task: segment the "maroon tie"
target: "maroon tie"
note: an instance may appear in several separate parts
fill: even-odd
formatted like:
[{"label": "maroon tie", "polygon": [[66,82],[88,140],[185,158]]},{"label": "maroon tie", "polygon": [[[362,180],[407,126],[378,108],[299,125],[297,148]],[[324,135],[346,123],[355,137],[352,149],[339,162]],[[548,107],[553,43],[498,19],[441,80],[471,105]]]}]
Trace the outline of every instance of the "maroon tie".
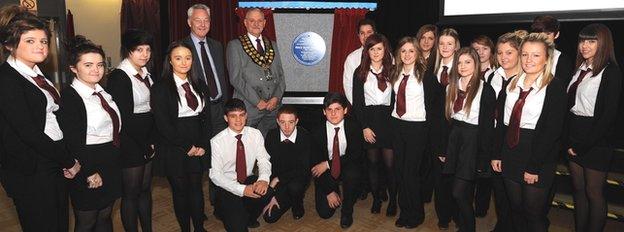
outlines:
[{"label": "maroon tie", "polygon": [[403,78],[401,81],[397,95],[397,107],[396,112],[399,117],[402,117],[406,112],[406,87],[408,79],[410,75],[407,75],[403,74]]},{"label": "maroon tie", "polygon": [[378,74],[373,72],[372,68],[370,71],[375,77],[376,77],[378,89],[382,91],[383,92],[385,91],[387,87],[387,83],[385,78],[382,75],[381,77],[381,73]]},{"label": "maroon tie", "polygon": [[182,86],[185,91],[185,97],[187,101],[187,105],[193,110],[196,110],[198,106],[198,102],[194,93],[191,91],[190,86],[188,82],[187,82],[182,85]]},{"label": "maroon tie", "polygon": [[43,76],[37,75],[39,76],[33,77],[32,77],[35,82],[39,88],[46,90],[52,96],[54,103],[59,104],[59,95],[56,89],[47,82]]},{"label": "maroon tie", "polygon": [[341,170],[340,163],[340,154],[339,141],[339,137],[338,135],[340,128],[338,127],[335,128],[335,135],[333,139],[332,155],[331,168],[331,174],[334,179],[338,179],[340,175]]},{"label": "maroon tie", "polygon": [[261,53],[259,54],[263,56],[264,54],[265,56],[265,52],[261,44],[261,40],[262,39],[258,38],[255,40],[257,45],[257,49],[258,53]]},{"label": "maroon tie", "polygon": [[522,110],[525,103],[525,100],[528,95],[533,89],[532,87],[527,91],[523,91],[521,87],[519,97],[515,103],[513,107],[512,113],[510,117],[509,125],[506,136],[507,142],[509,148],[513,148],[517,145],[519,141],[520,123],[522,114]]},{"label": "maroon tie", "polygon": [[218,94],[218,91],[214,75],[211,64],[208,57],[207,51],[204,45],[205,43],[204,41],[200,41],[199,44],[200,44],[201,56],[205,78],[210,92],[210,96],[213,100]]},{"label": "maroon tie", "polygon": [[484,69],[486,70],[481,71],[480,76],[480,78],[486,78],[484,77],[485,73],[490,69],[488,68]]},{"label": "maroon tie", "polygon": [[101,104],[104,109],[108,114],[112,121],[113,127],[113,144],[115,147],[119,147],[120,143],[119,132],[120,123],[119,121],[119,117],[116,112],[108,103],[104,98],[101,93],[97,92],[94,92],[93,95],[97,96],[99,99]]},{"label": "maroon tie", "polygon": [[454,113],[456,113],[460,111],[463,107],[465,96],[466,96],[466,92],[461,90],[458,90],[457,96],[454,103],[453,108]]},{"label": "maroon tie", "polygon": [[444,86],[447,86],[449,83],[448,68],[447,66],[443,66],[443,68],[440,79],[440,83]]},{"label": "maroon tie", "polygon": [[236,166],[237,180],[240,184],[244,183],[247,177],[246,162],[245,154],[244,145],[241,139],[243,134],[239,134],[235,136],[237,140],[236,162]]},{"label": "maroon tie", "polygon": [[142,78],[140,74],[138,72],[137,74],[133,76],[136,78],[144,84],[145,84],[145,85],[149,90],[151,86],[151,85],[149,81],[149,79],[147,75],[145,78]]},{"label": "maroon tie", "polygon": [[282,142],[285,144],[290,144],[293,142],[288,139],[284,139]]},{"label": "maroon tie", "polygon": [[[506,80],[505,79],[501,77],[502,79],[502,83],[501,90],[500,90],[496,99],[497,105],[498,105],[501,100],[501,97],[503,93],[505,93],[507,87],[509,83],[515,76],[515,75]],[[497,119],[498,119],[499,115],[498,108],[497,106],[494,113],[494,118]]]},{"label": "maroon tie", "polygon": [[588,69],[584,70],[581,71],[580,74],[577,79],[570,87],[568,91],[568,109],[572,108],[575,105],[576,95],[577,90],[578,86],[582,81],[587,74],[592,71],[589,67]]}]

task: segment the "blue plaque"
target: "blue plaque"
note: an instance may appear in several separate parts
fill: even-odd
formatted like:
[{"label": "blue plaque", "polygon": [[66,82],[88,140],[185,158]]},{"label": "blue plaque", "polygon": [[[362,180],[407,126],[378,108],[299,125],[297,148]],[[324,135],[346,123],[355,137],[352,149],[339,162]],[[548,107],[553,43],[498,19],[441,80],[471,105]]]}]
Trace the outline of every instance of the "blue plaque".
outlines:
[{"label": "blue plaque", "polygon": [[314,32],[305,32],[298,35],[294,40],[292,44],[292,52],[294,57],[296,61],[303,65],[310,66],[314,65],[318,63],[322,60],[324,56],[326,51],[326,47],[324,39],[318,34]]}]

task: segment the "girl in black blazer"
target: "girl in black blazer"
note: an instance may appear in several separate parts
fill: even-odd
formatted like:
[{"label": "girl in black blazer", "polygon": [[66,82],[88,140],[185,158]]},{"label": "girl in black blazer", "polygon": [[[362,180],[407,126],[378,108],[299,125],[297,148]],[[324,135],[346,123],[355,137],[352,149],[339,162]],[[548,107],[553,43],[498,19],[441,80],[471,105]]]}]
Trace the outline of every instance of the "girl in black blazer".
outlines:
[{"label": "girl in black blazer", "polygon": [[132,29],[125,32],[122,36],[122,53],[124,59],[117,68],[110,73],[107,80],[107,90],[117,104],[121,113],[121,119],[123,126],[120,134],[121,144],[121,157],[123,188],[120,211],[123,225],[126,231],[138,231],[137,219],[140,219],[142,231],[151,231],[151,217],[152,205],[151,194],[152,164],[151,159],[154,154],[154,121],[150,103],[150,89],[154,82],[146,66],[150,60],[153,38],[150,34],[142,30]]},{"label": "girl in black blazer", "polygon": [[163,76],[160,82],[156,83],[152,88],[151,103],[159,139],[156,149],[158,154],[164,157],[167,177],[172,189],[174,208],[177,219],[182,231],[190,231],[190,220],[192,220],[194,231],[206,231],[203,227],[204,215],[204,200],[202,188],[202,178],[204,171],[209,170],[210,140],[212,133],[210,119],[210,106],[206,107],[206,90],[199,85],[197,77],[191,76],[192,58],[191,48],[185,43],[176,41],[169,46],[163,67]]},{"label": "girl in black blazer", "polygon": [[48,54],[49,32],[44,22],[24,9],[14,5],[10,5],[0,9],[0,41],[4,53],[9,55],[6,60],[0,67],[0,127],[2,150],[0,154],[0,180],[8,196],[12,198],[23,231],[68,231],[68,201],[66,185],[63,175],[65,169],[65,178],[72,178],[80,170],[80,166],[65,148],[64,137],[57,118],[60,103],[59,94],[51,81],[47,80],[37,65],[45,60]]},{"label": "girl in black blazer", "polygon": [[612,35],[608,27],[602,24],[591,24],[580,30],[577,55],[576,70],[568,86],[568,134],[565,139],[566,143],[565,148],[569,157],[569,167],[574,187],[575,213],[576,231],[602,231],[605,223],[607,208],[606,201],[602,192],[613,153],[613,145],[612,140],[615,130],[613,130],[619,105],[618,101],[622,88],[622,75],[614,56]]},{"label": "girl in black blazer", "polygon": [[415,228],[424,221],[424,209],[423,202],[420,196],[421,192],[421,180],[420,176],[421,164],[426,150],[430,149],[432,153],[439,154],[443,153],[440,130],[443,115],[442,110],[443,105],[442,90],[433,75],[427,75],[426,66],[420,53],[417,49],[417,41],[410,38],[404,38],[399,42],[396,54],[396,65],[394,71],[390,77],[396,99],[393,106],[391,123],[393,128],[393,145],[395,157],[395,167],[398,190],[398,204],[400,209],[400,215],[395,223],[396,227]]},{"label": "girl in black blazer", "polygon": [[[353,79],[353,109],[358,120],[362,126],[366,152],[368,160],[368,176],[374,203],[371,208],[371,213],[375,214],[380,212],[382,201],[380,195],[386,194],[380,187],[381,177],[387,177],[386,181],[382,181],[387,184],[389,195],[389,204],[386,212],[387,216],[394,216],[396,212],[396,186],[393,169],[394,160],[391,131],[390,116],[392,109],[393,93],[389,77],[392,72],[392,57],[388,41],[382,34],[373,34],[365,41],[361,64],[356,70]],[[384,167],[383,171],[379,165],[379,159],[383,159]]]},{"label": "girl in black blazer", "polygon": [[115,200],[121,196],[121,170],[118,162],[120,157],[119,148],[120,143],[119,134],[121,127],[120,112],[112,98],[98,83],[103,77],[105,70],[104,53],[101,47],[95,45],[88,40],[81,36],[76,36],[69,44],[69,60],[70,70],[76,75],[71,85],[62,91],[61,96],[63,103],[63,112],[61,123],[70,152],[82,163],[82,170],[70,184],[71,199],[75,217],[75,231],[112,231],[111,213]]},{"label": "girl in black blazer", "polygon": [[497,139],[492,166],[495,171],[502,172],[508,197],[511,203],[513,227],[518,231],[547,231],[546,212],[548,190],[554,179],[556,162],[555,158],[559,151],[561,133],[565,116],[565,108],[566,95],[562,80],[553,77],[550,72],[552,61],[551,57],[554,46],[545,34],[531,33],[521,43],[521,73],[511,81],[505,90],[506,94],[498,107],[497,135],[493,138]]}]

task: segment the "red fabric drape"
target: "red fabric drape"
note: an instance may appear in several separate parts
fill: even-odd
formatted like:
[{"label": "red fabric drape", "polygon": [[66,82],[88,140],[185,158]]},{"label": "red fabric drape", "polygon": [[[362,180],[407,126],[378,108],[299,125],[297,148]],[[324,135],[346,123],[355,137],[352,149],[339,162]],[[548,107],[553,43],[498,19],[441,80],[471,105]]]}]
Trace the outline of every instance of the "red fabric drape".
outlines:
[{"label": "red fabric drape", "polygon": [[187,23],[187,11],[189,7],[195,4],[200,3],[207,5],[211,10],[211,28],[208,37],[212,38],[221,42],[225,46],[229,41],[237,36],[238,18],[235,13],[235,9],[239,1],[235,0],[226,1],[220,0],[180,0],[176,1],[169,1],[169,28],[170,42],[173,41],[185,38],[191,33]]},{"label": "red fabric drape", "polygon": [[333,31],[330,63],[329,92],[337,92],[344,93],[343,86],[343,76],[344,62],[349,53],[361,46],[359,41],[356,36],[357,34],[357,30],[356,26],[359,20],[364,19],[367,12],[365,9],[336,9],[334,15],[334,24]]},{"label": "red fabric drape", "polygon": [[72,38],[75,36],[75,32],[74,25],[73,15],[69,9],[66,18],[66,34],[67,38]]},{"label": "red fabric drape", "polygon": [[[150,71],[155,77],[159,76],[162,64],[162,55],[160,50],[162,42],[160,37],[161,29],[161,25],[159,16],[161,12],[160,9],[159,0],[123,0],[121,10],[121,31],[122,35],[127,29],[142,29],[150,33],[154,36],[154,41],[151,58],[154,68]],[[116,64],[112,65],[116,67]]]},{"label": "red fabric drape", "polygon": [[[264,30],[262,34],[268,38],[274,41],[276,41],[275,23],[274,22],[273,11],[270,9],[262,9],[263,12],[266,20],[266,22]],[[247,9],[241,8],[237,8],[236,11],[237,16],[238,14],[239,22],[238,27],[238,31],[237,35],[242,35],[246,33],[246,29],[244,25],[244,20],[246,12]]]}]

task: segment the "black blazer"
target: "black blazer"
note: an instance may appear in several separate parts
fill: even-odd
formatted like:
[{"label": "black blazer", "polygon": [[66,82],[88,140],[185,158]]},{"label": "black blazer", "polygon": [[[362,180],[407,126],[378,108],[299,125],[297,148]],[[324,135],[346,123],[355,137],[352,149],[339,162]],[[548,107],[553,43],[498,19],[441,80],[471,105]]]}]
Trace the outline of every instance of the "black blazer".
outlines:
[{"label": "black blazer", "polygon": [[[551,82],[546,87],[546,94],[543,107],[534,132],[532,140],[532,149],[528,164],[525,170],[526,172],[539,175],[543,166],[554,164],[555,158],[560,150],[561,144],[561,136],[564,124],[567,106],[567,96],[563,81],[557,78],[553,78]],[[494,138],[495,144],[495,148],[492,160],[500,160],[501,156],[502,146],[504,146],[507,127],[503,124],[504,116],[504,107],[507,94],[500,97],[497,108],[499,113],[497,121],[498,121]]]},{"label": "black blazer", "polygon": [[26,187],[18,178],[34,173],[42,162],[47,163],[51,162],[59,168],[71,168],[74,164],[73,158],[65,148],[63,144],[55,142],[44,133],[47,101],[43,92],[19,73],[5,61],[0,67],[0,142],[2,150],[0,157],[2,169],[2,180],[8,194],[16,193]]},{"label": "black blazer", "polygon": [[561,53],[557,62],[557,64],[555,70],[555,77],[559,78],[563,81],[562,83],[566,84],[570,81],[575,70],[574,65],[574,58],[570,56],[566,53]]},{"label": "black blazer", "polygon": [[312,139],[308,131],[301,127],[297,127],[297,136],[294,144],[285,144],[280,141],[280,128],[274,128],[267,133],[265,141],[265,146],[270,156],[270,161],[272,165],[272,178],[277,177],[279,178],[279,184],[285,184],[294,181],[309,183],[310,175],[310,161],[312,150]]},{"label": "black blazer", "polygon": [[[218,76],[222,93],[222,99],[225,103],[230,97],[229,81],[225,73],[224,56],[223,47],[220,42],[208,37],[206,37],[207,44],[210,51],[208,51],[210,54],[215,67],[215,72]],[[192,38],[189,36],[182,41],[192,47],[193,62],[193,66],[201,67],[201,54],[197,53],[195,45],[193,42]],[[196,77],[201,80],[205,84],[204,72],[202,68],[195,68],[192,75]],[[206,98],[209,99],[208,95]]]},{"label": "black blazer", "polygon": [[566,143],[565,149],[571,148],[580,155],[587,152],[597,144],[605,144],[612,143],[612,139],[615,131],[614,128],[619,107],[619,97],[622,91],[622,74],[620,69],[617,65],[609,64],[604,69],[595,104],[593,126],[590,131],[587,132],[586,140],[581,142],[574,142],[570,141],[567,135],[565,139]]},{"label": "black blazer", "polygon": [[[345,134],[347,141],[347,148],[345,153],[346,154],[340,157],[341,167],[352,166],[358,168],[362,161],[364,139],[360,124],[351,119],[345,118],[344,120]],[[311,158],[311,167],[320,163],[323,162],[329,161],[329,154],[327,149],[328,145],[326,127],[326,123],[321,123],[323,124],[312,133],[313,143],[313,152]],[[315,179],[316,186],[322,190],[326,194],[336,191],[337,193],[339,182],[333,179],[331,172],[328,168],[328,170]]]},{"label": "black blazer", "polygon": [[[370,128],[372,122],[370,120],[371,118],[366,116],[364,110],[365,105],[364,88],[364,84],[355,74],[353,77],[353,85],[352,91],[353,101],[352,108],[355,116],[360,124],[361,124],[362,128]],[[395,100],[395,95],[393,89],[392,84],[390,84],[386,87],[391,89],[391,103],[389,107],[393,107]],[[356,74],[359,72],[360,66],[354,70]]]},{"label": "black blazer", "polygon": [[425,102],[426,118],[426,122],[429,129],[430,136],[429,134],[430,151],[435,155],[446,153],[446,139],[448,139],[447,133],[448,129],[448,125],[444,119],[445,88],[438,82],[436,77],[433,73],[433,69],[428,69],[425,73],[423,79],[422,78],[423,84]]}]

